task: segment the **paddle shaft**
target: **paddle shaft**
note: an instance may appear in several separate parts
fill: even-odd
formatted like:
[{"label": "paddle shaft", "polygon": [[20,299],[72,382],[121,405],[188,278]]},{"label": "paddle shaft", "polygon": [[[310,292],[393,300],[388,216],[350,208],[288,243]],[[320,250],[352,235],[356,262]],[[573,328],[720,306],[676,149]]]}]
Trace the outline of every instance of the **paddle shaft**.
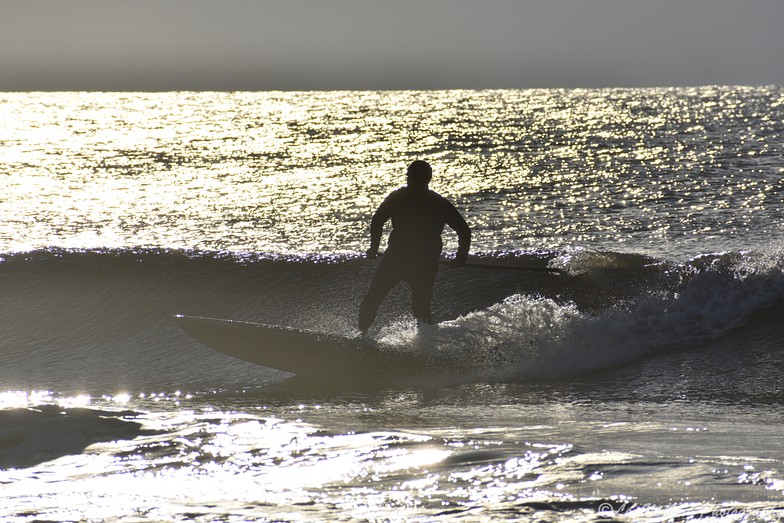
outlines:
[{"label": "paddle shaft", "polygon": [[[556,268],[545,267],[523,266],[500,265],[470,262],[466,262],[461,267],[498,270],[520,271],[531,272],[544,272],[561,275],[566,274],[566,271]],[[451,266],[455,267],[454,260],[440,259],[439,263],[443,265]],[[384,251],[376,253],[378,257],[384,256]]]},{"label": "paddle shaft", "polygon": [[[566,271],[556,268],[544,267],[522,266],[499,265],[471,262],[467,262],[462,265],[463,267],[483,269],[521,271],[530,272],[545,272],[555,274],[566,274]],[[440,259],[439,263],[443,265],[451,266],[455,267],[454,260]],[[377,256],[383,256],[384,252],[379,252]]]},{"label": "paddle shaft", "polygon": [[[462,267],[485,269],[504,270],[536,272],[544,272],[558,274],[566,274],[562,269],[546,267],[520,266],[501,265],[478,263],[473,263],[467,262],[462,265]],[[439,264],[455,266],[453,260],[440,260]]]}]

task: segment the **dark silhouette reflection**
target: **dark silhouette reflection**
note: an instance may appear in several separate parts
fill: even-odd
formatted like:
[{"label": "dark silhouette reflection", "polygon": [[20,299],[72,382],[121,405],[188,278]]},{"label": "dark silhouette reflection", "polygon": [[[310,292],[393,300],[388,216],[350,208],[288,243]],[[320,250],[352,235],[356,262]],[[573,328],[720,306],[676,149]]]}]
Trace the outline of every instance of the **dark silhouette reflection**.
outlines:
[{"label": "dark silhouette reflection", "polygon": [[385,199],[374,214],[371,224],[371,245],[366,255],[372,260],[377,256],[384,225],[391,218],[393,228],[388,241],[388,245],[367,292],[360,306],[358,324],[363,336],[375,320],[378,308],[392,288],[401,281],[407,282],[411,289],[413,315],[419,322],[432,323],[431,304],[434,284],[443,245],[441,237],[444,226],[448,224],[458,235],[460,243],[454,265],[460,266],[465,263],[470,246],[471,232],[465,220],[454,206],[446,198],[427,188],[432,176],[432,168],[426,161],[416,160],[407,169],[407,186],[394,191]]}]

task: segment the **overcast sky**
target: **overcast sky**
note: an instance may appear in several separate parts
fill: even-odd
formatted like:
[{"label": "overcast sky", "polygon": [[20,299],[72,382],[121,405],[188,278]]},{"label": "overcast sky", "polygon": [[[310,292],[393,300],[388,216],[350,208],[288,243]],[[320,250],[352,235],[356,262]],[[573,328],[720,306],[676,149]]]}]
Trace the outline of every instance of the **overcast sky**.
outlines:
[{"label": "overcast sky", "polygon": [[402,89],[659,86],[720,84],[743,85],[784,84],[784,0],[90,0],[0,0],[0,91],[29,90],[223,90]]}]

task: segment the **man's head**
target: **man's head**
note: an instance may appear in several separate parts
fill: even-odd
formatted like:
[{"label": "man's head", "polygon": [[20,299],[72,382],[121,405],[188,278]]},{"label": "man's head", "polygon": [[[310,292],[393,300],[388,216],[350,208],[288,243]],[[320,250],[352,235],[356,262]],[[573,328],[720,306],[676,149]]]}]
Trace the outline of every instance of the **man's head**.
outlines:
[{"label": "man's head", "polygon": [[416,160],[410,164],[407,170],[407,183],[409,187],[426,188],[428,185],[432,177],[432,168],[426,161],[420,160]]}]

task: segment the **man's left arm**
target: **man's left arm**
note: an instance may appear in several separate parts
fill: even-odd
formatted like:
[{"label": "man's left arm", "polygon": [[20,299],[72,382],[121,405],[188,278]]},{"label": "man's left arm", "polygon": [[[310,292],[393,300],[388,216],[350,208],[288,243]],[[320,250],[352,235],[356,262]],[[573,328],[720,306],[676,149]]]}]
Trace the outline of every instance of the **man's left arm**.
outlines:
[{"label": "man's left arm", "polygon": [[449,209],[446,222],[458,235],[459,243],[455,263],[458,266],[463,265],[466,261],[470,247],[471,239],[471,230],[464,218],[453,205],[449,202]]}]

